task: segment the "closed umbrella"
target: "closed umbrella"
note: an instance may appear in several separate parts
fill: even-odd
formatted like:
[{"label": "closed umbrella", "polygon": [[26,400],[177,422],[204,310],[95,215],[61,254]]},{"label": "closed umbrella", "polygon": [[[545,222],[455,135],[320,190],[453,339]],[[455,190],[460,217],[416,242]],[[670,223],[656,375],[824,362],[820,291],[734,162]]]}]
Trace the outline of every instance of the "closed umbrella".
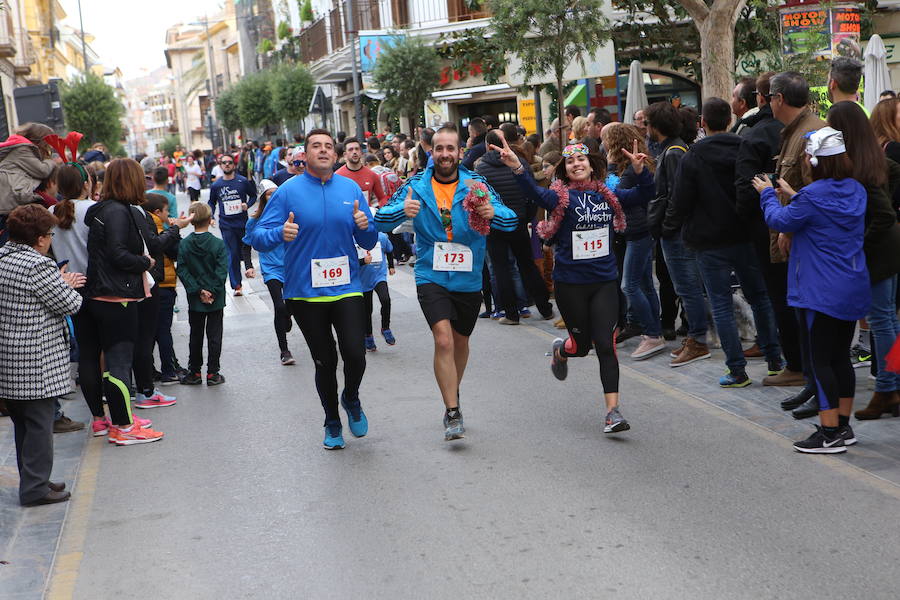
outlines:
[{"label": "closed umbrella", "polygon": [[642,110],[648,106],[648,102],[644,85],[644,77],[641,64],[638,60],[633,60],[630,65],[624,120],[625,124],[634,124],[633,116],[638,110]]},{"label": "closed umbrella", "polygon": [[878,102],[881,92],[892,89],[891,79],[886,60],[887,53],[881,37],[876,34],[869,39],[864,55],[864,104],[867,110],[872,111]]}]

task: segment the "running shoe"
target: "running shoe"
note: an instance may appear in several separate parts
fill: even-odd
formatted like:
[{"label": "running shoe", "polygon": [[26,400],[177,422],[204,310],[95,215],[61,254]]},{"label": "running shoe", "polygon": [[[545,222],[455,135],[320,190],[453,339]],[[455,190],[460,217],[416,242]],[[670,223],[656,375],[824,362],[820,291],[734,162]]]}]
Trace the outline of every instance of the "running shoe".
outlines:
[{"label": "running shoe", "polygon": [[445,429],[445,441],[450,441],[460,439],[465,437],[465,431],[463,417],[459,408],[446,410],[445,412],[443,422]]},{"label": "running shoe", "polygon": [[286,350],[286,351],[281,352],[280,359],[281,364],[284,366],[296,365],[296,362],[291,353],[291,352]]},{"label": "running shoe", "polygon": [[342,434],[342,426],[340,421],[333,423],[326,423],[324,428],[325,432],[323,447],[327,450],[345,449],[345,443]]},{"label": "running shoe", "polygon": [[[108,434],[109,428],[113,426],[108,418],[105,417],[102,419],[92,421],[92,431],[94,437],[100,437]],[[153,424],[150,419],[144,419],[132,414],[132,420],[134,424],[142,428],[151,428]]]},{"label": "running shoe", "polygon": [[233,295],[236,297],[239,297],[243,295],[242,288],[242,286],[240,286],[236,288],[235,287]]},{"label": "running shoe", "polygon": [[391,330],[389,329],[383,329],[381,332],[383,337],[388,345],[396,345],[396,340]]},{"label": "running shoe", "polygon": [[774,360],[767,360],[767,376],[773,377],[779,375],[783,373],[785,369],[785,362],[780,359]]},{"label": "running shoe", "polygon": [[134,423],[128,430],[122,429],[112,425],[109,430],[109,441],[119,446],[123,446],[150,443],[158,441],[164,437],[164,433],[147,428],[143,428]]},{"label": "running shoe", "polygon": [[212,386],[219,385],[225,383],[225,377],[218,373],[208,373],[206,381],[207,386]]},{"label": "running shoe", "polygon": [[344,393],[342,393],[340,402],[347,414],[348,418],[348,423],[351,433],[356,437],[364,437],[368,431],[368,421],[366,415],[361,407],[361,403],[358,398],[353,402],[347,401]]},{"label": "running shoe", "polygon": [[180,380],[180,384],[185,385],[202,385],[203,379],[200,373],[186,373]]},{"label": "running shoe", "polygon": [[504,317],[499,318],[498,323],[504,325],[519,325],[520,323],[519,319],[513,320],[508,318],[504,316]]},{"label": "running shoe", "polygon": [[720,378],[719,383],[720,387],[727,388],[742,388],[750,385],[751,381],[746,373],[733,374],[729,372]]},{"label": "running shoe", "polygon": [[532,314],[531,311],[527,308],[521,308],[523,309],[519,309],[519,314],[520,318],[531,318]]},{"label": "running shoe", "polygon": [[374,340],[374,336],[365,336],[365,347],[366,351],[371,352],[377,351],[377,347]]},{"label": "running shoe", "polygon": [[604,429],[604,433],[616,433],[626,431],[630,429],[630,424],[621,416],[618,405],[609,411],[606,417]]},{"label": "running shoe", "polygon": [[637,348],[631,355],[632,358],[636,360],[643,360],[649,358],[654,355],[665,350],[667,346],[665,340],[661,337],[653,337],[642,335],[641,337],[641,341]]},{"label": "running shoe", "polygon": [[852,429],[849,424],[845,425],[839,426],[838,430],[838,434],[844,441],[845,446],[855,445],[858,441]]},{"label": "running shoe", "polygon": [[804,440],[796,442],[793,445],[796,451],[803,453],[809,453],[813,454],[820,453],[829,454],[846,452],[846,445],[843,437],[839,434],[834,437],[829,439],[826,435],[823,428],[817,425],[816,430],[810,437]]},{"label": "running shoe", "polygon": [[864,349],[858,345],[852,347],[850,354],[851,363],[854,368],[860,368],[870,366],[872,357],[871,352]]},{"label": "running shoe", "polygon": [[160,378],[158,383],[163,386],[168,385],[176,384],[180,382],[180,378],[175,374],[167,375],[163,374]]},{"label": "running shoe", "polygon": [[505,317],[505,311],[499,310],[492,313],[490,318],[493,320],[498,320]]},{"label": "running shoe", "polygon": [[148,409],[160,407],[167,407],[176,404],[176,398],[172,396],[163,395],[159,390],[154,389],[152,394],[149,397],[141,393],[137,393],[134,405],[137,408],[144,409]]},{"label": "running shoe", "polygon": [[557,338],[552,342],[551,353],[551,371],[556,378],[561,381],[565,380],[567,376],[567,360],[563,360],[561,356],[562,349],[564,348],[565,342],[562,338]]}]

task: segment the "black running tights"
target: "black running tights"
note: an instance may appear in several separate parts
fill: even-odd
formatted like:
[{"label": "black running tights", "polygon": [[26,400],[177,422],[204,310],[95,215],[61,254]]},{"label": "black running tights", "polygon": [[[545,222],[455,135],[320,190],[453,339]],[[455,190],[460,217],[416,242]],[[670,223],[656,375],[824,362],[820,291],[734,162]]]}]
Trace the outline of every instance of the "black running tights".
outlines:
[{"label": "black running tights", "polygon": [[801,351],[803,355],[804,369],[811,378],[821,410],[839,409],[839,398],[853,397],[855,393],[855,374],[850,361],[850,350],[855,329],[855,321],[844,321],[810,309],[796,309],[799,323]]},{"label": "black running tights", "polygon": [[381,330],[390,329],[391,302],[387,282],[382,280],[376,284],[374,290],[364,292],[364,297],[367,322],[366,335],[373,336],[372,313],[374,308],[373,291],[378,296],[381,307]]},{"label": "black running tights", "polygon": [[286,334],[291,329],[291,318],[283,299],[283,283],[277,279],[269,279],[265,283],[269,291],[274,311],[274,326],[280,351],[283,352],[288,351],[288,347]]},{"label": "black running tights", "polygon": [[301,329],[315,365],[315,378],[317,390],[324,410],[326,422],[340,420],[338,409],[338,387],[336,374],[338,359],[333,330],[337,333],[337,342],[344,365],[344,392],[350,402],[358,398],[360,385],[365,371],[366,361],[364,342],[365,319],[364,312],[364,299],[360,296],[352,296],[331,302],[311,302],[300,300],[286,300],[287,307]]},{"label": "black running tights", "polygon": [[617,393],[619,389],[619,366],[614,341],[614,333],[618,318],[618,286],[615,280],[586,284],[572,284],[555,281],[554,286],[557,305],[569,332],[569,338],[561,354],[568,357],[585,357],[593,344],[599,362],[601,381],[604,393]]}]

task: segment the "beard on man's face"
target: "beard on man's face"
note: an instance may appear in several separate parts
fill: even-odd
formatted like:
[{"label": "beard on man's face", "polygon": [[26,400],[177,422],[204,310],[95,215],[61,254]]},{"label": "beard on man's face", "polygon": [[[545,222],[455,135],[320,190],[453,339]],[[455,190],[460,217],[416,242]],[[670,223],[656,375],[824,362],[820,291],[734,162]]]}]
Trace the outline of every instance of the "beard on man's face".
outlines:
[{"label": "beard on man's face", "polygon": [[446,178],[453,176],[457,170],[459,162],[458,158],[448,157],[442,157],[434,161],[434,165],[435,173],[440,176]]}]

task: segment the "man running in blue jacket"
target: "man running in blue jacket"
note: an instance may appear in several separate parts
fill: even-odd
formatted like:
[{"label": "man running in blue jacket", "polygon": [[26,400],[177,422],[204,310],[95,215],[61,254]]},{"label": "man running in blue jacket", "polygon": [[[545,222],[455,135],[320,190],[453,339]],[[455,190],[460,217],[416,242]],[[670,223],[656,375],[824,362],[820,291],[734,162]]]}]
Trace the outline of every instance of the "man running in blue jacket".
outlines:
[{"label": "man running in blue jacket", "polygon": [[[468,360],[469,340],[481,307],[482,272],[486,245],[486,231],[476,231],[471,224],[490,222],[490,227],[503,231],[513,231],[518,223],[515,213],[501,202],[498,196],[482,177],[459,164],[460,137],[454,128],[440,128],[432,138],[433,165],[411,178],[375,216],[376,224],[381,231],[389,232],[408,219],[412,219],[416,236],[417,259],[415,269],[418,300],[435,339],[434,370],[446,410],[444,418],[445,440],[462,439],[465,431],[459,405],[459,386]],[[464,205],[471,204],[471,213]]]},{"label": "man running in blue jacket", "polygon": [[344,389],[339,399],[347,414],[350,432],[358,438],[368,433],[368,421],[361,407],[359,391],[366,364],[364,341],[366,325],[364,302],[359,274],[360,268],[356,244],[367,250],[373,249],[379,239],[367,203],[359,187],[352,180],[332,173],[336,157],[333,138],[326,129],[313,129],[307,136],[307,171],[287,181],[274,193],[256,227],[248,236],[256,250],[267,252],[284,243],[284,299],[288,309],[300,327],[315,363],[316,385],[325,413],[325,436],[323,444],[326,449],[339,449],[345,446],[338,407],[337,356],[332,329],[336,332],[344,369]]}]

